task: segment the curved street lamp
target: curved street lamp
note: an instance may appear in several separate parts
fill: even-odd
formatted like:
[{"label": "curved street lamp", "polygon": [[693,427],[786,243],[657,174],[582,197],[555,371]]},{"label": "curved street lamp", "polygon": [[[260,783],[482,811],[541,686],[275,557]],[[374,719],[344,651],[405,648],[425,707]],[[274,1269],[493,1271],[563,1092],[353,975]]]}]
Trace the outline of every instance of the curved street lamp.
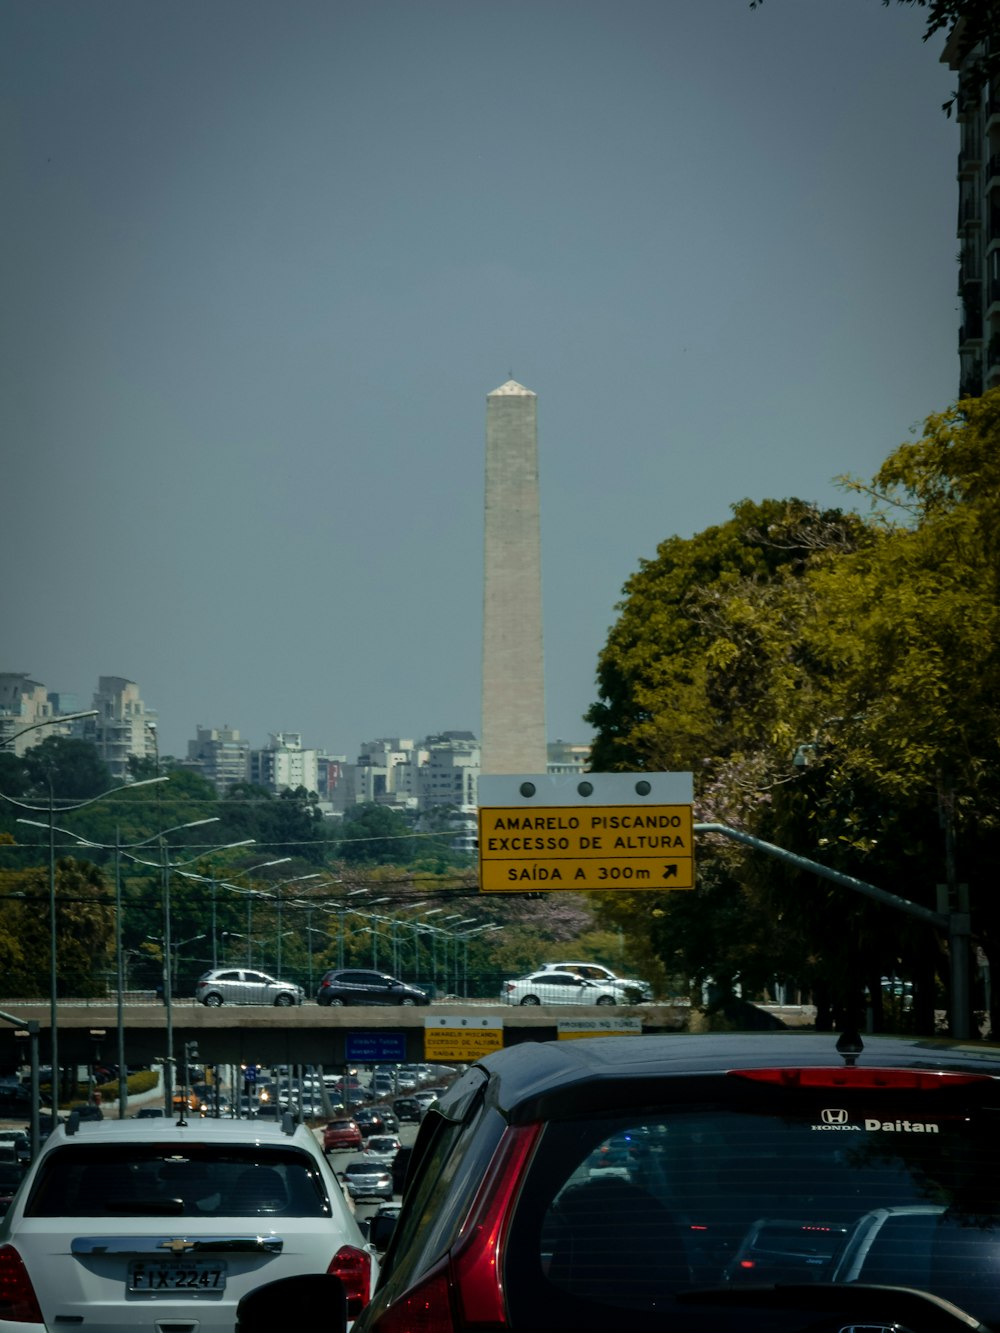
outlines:
[{"label": "curved street lamp", "polygon": [[[53,826],[54,831],[72,838],[81,846],[108,851],[114,850],[115,882],[115,944],[116,960],[118,1081],[119,1085],[118,1108],[119,1118],[125,1118],[127,1107],[127,1071],[124,1042],[124,961],[122,931],[122,904],[120,859],[123,852],[128,856],[132,850],[146,846],[170,833],[218,821],[217,817],[173,826],[138,842],[125,845],[120,843],[119,830],[116,825],[116,842],[112,845],[102,844],[92,841],[61,827]],[[47,826],[36,821],[18,818],[16,822],[43,828]],[[169,779],[163,778],[148,781],[165,781]]]},{"label": "curved street lamp", "polygon": [[[168,1115],[173,1111],[174,1040],[172,991],[173,983],[172,969],[170,872],[194,863],[204,856],[216,852],[254,844],[256,839],[247,839],[201,850],[198,855],[176,862],[169,861],[167,854],[167,844],[163,834],[155,835],[159,840],[161,856],[159,862],[147,861],[130,853],[125,853],[132,861],[161,871],[163,891],[164,937],[164,1002],[166,1014],[166,1056],[164,1068],[165,1106]],[[219,821],[217,816],[203,820],[195,821],[185,827],[196,827]]]},{"label": "curved street lamp", "polygon": [[[53,1128],[57,1120],[60,1086],[60,1073],[58,1059],[57,947],[54,823],[55,801],[52,779],[48,774],[48,805],[38,806],[23,802],[0,792],[0,798],[21,809],[36,813],[47,813],[49,857],[49,909],[50,925],[49,958],[50,1054],[52,1068]],[[60,807],[60,813],[71,813],[94,804],[116,793],[166,781],[168,777],[158,777],[137,782],[120,784],[89,799]]]},{"label": "curved street lamp", "polygon": [[276,968],[278,979],[281,980],[282,960],[282,954],[283,896],[280,890],[287,884],[298,883],[324,877],[320,871],[314,873],[288,878],[270,887],[276,899],[277,909],[277,939],[276,954],[277,964]]},{"label": "curved street lamp", "polygon": [[37,721],[11,734],[0,739],[0,749],[6,746],[11,745],[23,735],[30,731],[40,728],[90,717],[98,716],[98,709],[55,716]]},{"label": "curved street lamp", "polygon": [[[247,928],[246,933],[247,947],[246,966],[250,967],[252,963],[253,900],[255,896],[264,896],[260,891],[236,885],[228,884],[223,887],[246,894],[247,898]],[[292,856],[286,856],[261,862],[238,872],[248,876],[257,870],[291,862]]]}]

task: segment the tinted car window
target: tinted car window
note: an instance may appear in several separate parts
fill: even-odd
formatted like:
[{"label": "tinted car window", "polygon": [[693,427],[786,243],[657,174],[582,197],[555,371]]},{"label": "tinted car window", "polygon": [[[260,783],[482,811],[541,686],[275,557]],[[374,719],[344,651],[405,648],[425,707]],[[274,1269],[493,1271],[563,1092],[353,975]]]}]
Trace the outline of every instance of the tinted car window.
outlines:
[{"label": "tinted car window", "polygon": [[[413,1151],[420,1154],[420,1172],[414,1190],[406,1195],[399,1223],[383,1263],[383,1279],[392,1270],[392,1279],[406,1286],[410,1274],[424,1270],[445,1253],[458,1234],[472,1198],[481,1184],[496,1146],[502,1135],[504,1123],[496,1111],[479,1104],[462,1124],[450,1122],[430,1111],[421,1130],[421,1140]],[[391,1268],[396,1254],[401,1256],[398,1270]]]},{"label": "tinted car window", "polygon": [[255,1216],[330,1217],[331,1204],[308,1156],[295,1149],[267,1149],[255,1145],[218,1147],[193,1145],[180,1155],[174,1146],[122,1144],[97,1145],[92,1142],[60,1148],[46,1156],[25,1207],[25,1217],[180,1216],[251,1217]]},{"label": "tinted car window", "polygon": [[737,1290],[759,1283],[870,1282],[921,1288],[951,1300],[992,1326],[1000,1319],[1000,1117],[992,1108],[968,1117],[958,1106],[936,1105],[925,1097],[882,1109],[871,1095],[853,1110],[847,1097],[827,1093],[822,1104],[763,1107],[702,1106],[589,1120],[550,1122],[545,1128],[519,1199],[506,1255],[512,1325],[528,1327],[599,1329],[614,1326],[613,1310],[634,1310],[633,1328],[657,1328],[669,1306],[672,1331],[704,1328],[705,1311],[686,1313],[675,1295],[696,1289]]}]

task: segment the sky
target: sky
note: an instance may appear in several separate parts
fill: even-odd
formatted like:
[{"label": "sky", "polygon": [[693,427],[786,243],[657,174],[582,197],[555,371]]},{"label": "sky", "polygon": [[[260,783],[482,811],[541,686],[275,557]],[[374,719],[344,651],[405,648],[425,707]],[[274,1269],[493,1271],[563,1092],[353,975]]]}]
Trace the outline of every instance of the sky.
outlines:
[{"label": "sky", "polygon": [[788,497],[853,508],[837,476],[870,478],[887,455],[957,397],[956,126],[940,109],[954,85],[918,9],[862,0],[684,0],[6,0],[0,5],[1,235],[6,262],[0,301],[1,568],[0,671],[23,671],[88,708],[100,675],[127,676],[159,715],[160,753],[184,755],[197,727],[234,727],[256,747],[277,731],[301,731],[304,745],[354,759],[363,740],[480,728],[485,398],[511,375],[538,395],[547,730],[551,740],[588,741],[598,662],[627,580],[663,541],[725,522],[739,500]]}]

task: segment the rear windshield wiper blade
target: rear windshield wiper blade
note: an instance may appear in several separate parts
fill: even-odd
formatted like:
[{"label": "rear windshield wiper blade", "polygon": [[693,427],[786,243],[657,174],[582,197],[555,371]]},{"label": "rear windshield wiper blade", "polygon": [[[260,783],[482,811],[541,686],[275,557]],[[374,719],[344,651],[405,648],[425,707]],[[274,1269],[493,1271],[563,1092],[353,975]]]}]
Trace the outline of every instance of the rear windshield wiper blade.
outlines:
[{"label": "rear windshield wiper blade", "polygon": [[158,1198],[144,1199],[117,1199],[113,1197],[104,1201],[104,1211],[108,1213],[131,1215],[181,1215],[184,1210],[183,1200]]},{"label": "rear windshield wiper blade", "polygon": [[995,1333],[992,1329],[950,1302],[925,1291],[910,1287],[852,1283],[762,1284],[674,1292],[674,1299],[680,1304],[727,1305],[750,1308],[821,1310],[833,1320],[841,1313],[869,1320],[878,1320],[913,1328],[922,1333]]}]

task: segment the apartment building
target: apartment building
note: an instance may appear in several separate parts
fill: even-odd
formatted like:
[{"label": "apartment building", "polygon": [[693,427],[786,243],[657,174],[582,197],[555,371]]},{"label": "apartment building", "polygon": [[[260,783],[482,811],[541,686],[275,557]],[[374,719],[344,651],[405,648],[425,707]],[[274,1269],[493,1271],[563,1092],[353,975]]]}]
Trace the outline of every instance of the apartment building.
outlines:
[{"label": "apartment building", "polygon": [[481,764],[480,743],[472,732],[450,731],[426,738],[423,744],[425,759],[417,773],[418,808],[423,811],[439,806],[474,807]]},{"label": "apartment building", "polygon": [[316,792],[319,786],[318,769],[318,750],[303,747],[301,733],[291,732],[270,733],[267,748],[249,751],[250,781],[275,793],[304,787],[308,792]]},{"label": "apartment building", "polygon": [[130,758],[155,760],[157,756],[157,712],[146,707],[136,683],[121,677],[100,676],[91,707],[98,711],[96,717],[83,719],[82,737],[93,744],[117,782],[125,782],[130,776]]},{"label": "apartment building", "polygon": [[250,777],[250,743],[242,740],[239,731],[227,726],[219,729],[205,728],[197,726],[195,739],[188,742],[188,759],[191,764],[195,764],[206,779],[213,783],[218,794],[223,797],[234,783],[247,782]]},{"label": "apartment building", "polygon": [[0,673],[0,748],[22,756],[27,750],[58,730],[55,726],[38,727],[38,723],[56,715],[45,686],[24,673]]},{"label": "apartment building", "polygon": [[591,749],[590,743],[567,742],[560,740],[547,744],[547,772],[551,775],[581,774],[588,771]]},{"label": "apartment building", "polygon": [[959,75],[957,111],[960,139],[957,169],[958,189],[959,291],[962,319],[959,331],[960,397],[975,397],[1000,384],[1000,83],[996,80],[980,85],[973,72],[981,47],[963,56],[960,51],[960,34],[956,28],[947,42],[942,60]]},{"label": "apartment building", "polygon": [[390,737],[364,742],[355,764],[343,766],[340,808],[355,804],[378,803],[404,811],[416,810],[418,802],[418,770],[426,755],[410,738]]}]

